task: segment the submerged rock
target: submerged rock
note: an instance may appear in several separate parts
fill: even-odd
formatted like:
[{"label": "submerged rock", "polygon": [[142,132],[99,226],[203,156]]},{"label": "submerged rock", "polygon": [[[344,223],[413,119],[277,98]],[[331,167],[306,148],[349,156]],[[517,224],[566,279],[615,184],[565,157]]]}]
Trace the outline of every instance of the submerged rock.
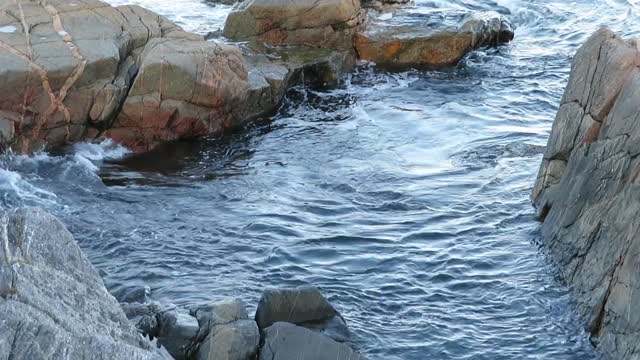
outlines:
[{"label": "submerged rock", "polygon": [[258,40],[271,45],[300,45],[321,48],[351,50],[353,46],[353,36],[364,20],[364,12],[360,9],[360,1],[344,0],[298,0],[294,1],[284,0],[246,0],[235,8],[233,12],[228,15],[224,29],[224,35],[230,39],[239,40]]},{"label": "submerged rock", "polygon": [[640,253],[640,155],[640,48],[637,40],[624,40],[605,28],[594,33],[575,55],[569,81],[556,117],[532,195],[542,224],[542,233],[553,259],[559,264],[564,278],[574,289],[579,313],[583,317],[594,342],[615,360],[638,359],[640,347],[636,334],[640,329],[640,313],[634,310],[640,306]]},{"label": "submerged rock", "polygon": [[107,292],[97,272],[77,245],[71,234],[55,217],[40,209],[17,209],[2,213],[0,220],[0,238],[4,245],[0,247],[0,326],[0,358],[7,359],[110,359],[171,359],[166,352],[143,338],[127,320],[115,299]]},{"label": "submerged rock", "polygon": [[317,360],[343,360],[366,359],[365,357],[352,350],[349,346],[337,342],[327,337],[302,327],[290,323],[282,322],[277,322],[264,330],[264,343],[260,352],[259,360],[289,360],[294,359]]},{"label": "submerged rock", "polygon": [[365,31],[356,33],[355,45],[358,56],[362,59],[372,61],[380,65],[392,67],[427,67],[431,68],[455,65],[469,52],[482,47],[493,46],[513,40],[513,31],[508,21],[498,13],[492,12],[477,13],[469,16],[463,13],[445,13],[418,14],[406,13],[398,13],[390,19],[381,20],[377,18],[370,21]]}]

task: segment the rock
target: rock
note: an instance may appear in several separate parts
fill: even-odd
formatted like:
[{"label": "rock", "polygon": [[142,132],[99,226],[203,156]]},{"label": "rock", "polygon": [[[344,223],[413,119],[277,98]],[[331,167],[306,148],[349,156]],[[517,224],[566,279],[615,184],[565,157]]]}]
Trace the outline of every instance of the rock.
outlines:
[{"label": "rock", "polygon": [[210,333],[205,340],[201,343],[195,358],[198,360],[241,360],[254,359],[257,353],[260,339],[259,331],[255,321],[246,319],[247,320],[238,320],[229,324],[213,327]]},{"label": "rock", "polygon": [[482,47],[491,46],[510,41],[513,37],[513,32],[507,20],[496,12],[475,13],[470,16],[457,12],[419,14],[415,13],[399,12],[390,19],[384,19],[376,18],[370,21],[365,31],[358,32],[355,37],[355,46],[359,57],[364,60],[368,60],[387,67],[420,67],[435,68],[457,64],[468,52]]},{"label": "rock", "polygon": [[104,133],[102,137],[109,137],[139,152],[150,150],[164,141],[193,138],[214,133],[220,133],[224,130],[239,125],[239,108],[249,89],[247,68],[241,53],[237,47],[194,39],[177,37],[152,39],[140,55],[139,72],[117,118],[109,130]]},{"label": "rock", "polygon": [[16,209],[2,213],[0,220],[0,238],[4,245],[0,247],[0,328],[0,358],[11,359],[170,359],[168,354],[140,336],[126,318],[115,299],[107,292],[97,272],[77,245],[72,236],[56,218],[40,209]]},{"label": "rock", "polygon": [[363,0],[360,5],[364,8],[372,9],[384,13],[393,12],[397,11],[403,7],[408,5],[413,4],[414,0]]},{"label": "rock", "polygon": [[272,45],[301,45],[320,48],[351,50],[353,46],[353,35],[364,21],[365,15],[361,9],[359,1],[347,0],[298,0],[294,2],[287,0],[246,0],[238,5],[228,16],[224,28],[224,36],[234,40],[257,40]]},{"label": "rock", "polygon": [[578,311],[597,346],[615,360],[638,359],[640,348],[636,335],[640,328],[640,313],[634,311],[640,304],[640,239],[637,234],[640,230],[640,126],[638,126],[640,101],[640,48],[637,41],[625,41],[605,28],[594,33],[575,55],[569,81],[556,117],[532,195],[539,216],[542,221],[542,235],[552,258],[559,265],[563,278],[574,288]]},{"label": "rock", "polygon": [[199,324],[197,319],[189,314],[186,310],[175,308],[170,310],[164,310],[158,314],[158,340],[176,360],[183,360],[188,358],[193,349],[199,330]]},{"label": "rock", "polygon": [[284,289],[268,289],[264,291],[258,304],[255,319],[260,329],[264,329],[279,321],[297,324],[307,322],[330,319],[339,314],[320,292],[317,288],[309,286],[303,287]]},{"label": "rock", "polygon": [[243,360],[252,359],[256,356],[260,339],[259,331],[255,321],[249,319],[244,302],[234,299],[211,304],[192,309],[191,313],[196,316],[200,325],[200,344],[194,358],[200,360]]},{"label": "rock", "polygon": [[112,290],[112,293],[120,303],[147,303],[151,294],[151,289],[147,286],[135,285],[137,286],[133,286],[121,288],[115,291]]},{"label": "rock", "polygon": [[127,317],[135,326],[142,335],[153,339],[158,337],[160,328],[158,321],[158,315],[161,311],[161,305],[154,303],[148,303],[144,304],[140,303],[120,303],[121,307]]},{"label": "rock", "polygon": [[350,334],[346,323],[342,317],[320,292],[317,288],[308,286],[289,289],[268,289],[264,291],[259,302],[255,317],[258,327],[262,330],[277,322],[287,322],[305,327],[328,336],[339,342],[350,342]]},{"label": "rock", "polygon": [[49,0],[45,2],[9,3],[0,9],[0,27],[14,31],[0,32],[0,93],[4,94],[0,104],[0,147],[10,146],[18,152],[29,152],[45,146],[54,147],[98,137],[109,137],[138,151],[146,151],[165,141],[190,138],[222,131],[242,123],[240,106],[249,94],[248,75],[246,65],[237,47],[205,41],[202,36],[185,32],[170,21],[138,6],[112,7],[97,0],[86,0],[71,4],[62,0]]},{"label": "rock", "polygon": [[349,346],[334,341],[327,337],[302,327],[284,322],[277,322],[264,330],[264,344],[261,348],[259,360],[287,360],[294,359],[317,360],[342,360],[365,359],[365,357],[352,350]]}]

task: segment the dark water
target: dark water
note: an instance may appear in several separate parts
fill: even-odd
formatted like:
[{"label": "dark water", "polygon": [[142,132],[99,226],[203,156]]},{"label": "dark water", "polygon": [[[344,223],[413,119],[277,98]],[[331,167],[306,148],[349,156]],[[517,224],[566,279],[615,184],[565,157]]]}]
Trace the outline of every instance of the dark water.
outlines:
[{"label": "dark water", "polygon": [[[413,11],[424,12],[440,7],[475,10],[496,10],[509,16],[517,30],[513,45],[471,54],[458,68],[442,72],[387,73],[361,65],[341,88],[324,93],[294,88],[280,112],[274,118],[222,138],[174,145],[152,156],[121,160],[125,150],[110,144],[80,144],[62,154],[5,157],[0,172],[0,194],[4,207],[39,204],[54,212],[67,224],[115,293],[133,285],[149,285],[154,299],[183,304],[235,296],[255,305],[263,287],[313,284],[321,287],[348,319],[360,350],[373,359],[596,359],[588,340],[575,316],[567,289],[559,283],[538,242],[538,223],[534,220],[529,195],[554,115],[567,80],[571,56],[593,31],[603,24],[630,37],[640,35],[640,3],[608,0],[576,1],[471,1],[420,1]],[[213,30],[222,23],[229,7],[208,7],[194,0],[164,1],[138,1],[197,31]]]}]

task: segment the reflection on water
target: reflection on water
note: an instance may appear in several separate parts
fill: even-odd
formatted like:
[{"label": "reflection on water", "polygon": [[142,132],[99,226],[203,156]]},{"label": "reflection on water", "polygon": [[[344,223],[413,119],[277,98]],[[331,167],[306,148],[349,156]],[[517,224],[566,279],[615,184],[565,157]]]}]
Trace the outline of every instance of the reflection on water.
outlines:
[{"label": "reflection on water", "polygon": [[[0,193],[4,206],[41,205],[61,216],[103,275],[108,288],[115,291],[138,284],[151,286],[154,299],[184,304],[237,295],[254,305],[265,286],[292,286],[310,283],[319,286],[342,311],[355,333],[357,346],[371,359],[595,359],[593,351],[573,312],[569,292],[556,280],[554,270],[538,247],[538,223],[534,220],[529,195],[551,124],[568,77],[571,55],[599,25],[606,24],[628,36],[640,34],[638,2],[612,1],[441,0],[417,2],[415,12],[444,7],[460,10],[496,10],[512,18],[517,38],[509,46],[473,53],[457,68],[445,71],[388,73],[361,65],[342,87],[325,93],[294,88],[280,112],[269,122],[257,124],[223,138],[173,144],[145,156],[121,159],[125,150],[110,143],[78,145],[64,153],[29,157],[5,157],[0,175]],[[229,7],[213,7],[196,0],[136,1],[172,18],[187,28],[204,33],[220,26]]]}]

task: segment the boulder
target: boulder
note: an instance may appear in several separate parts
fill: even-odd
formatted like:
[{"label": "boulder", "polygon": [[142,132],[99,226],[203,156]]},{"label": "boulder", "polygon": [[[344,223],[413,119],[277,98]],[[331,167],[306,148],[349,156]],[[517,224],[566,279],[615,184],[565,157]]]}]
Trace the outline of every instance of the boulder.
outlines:
[{"label": "boulder", "polygon": [[487,46],[493,46],[513,40],[513,31],[507,20],[497,12],[485,12],[469,15],[458,12],[436,12],[425,14],[401,12],[396,14],[390,19],[375,18],[370,21],[365,31],[358,32],[355,37],[355,47],[359,58],[389,67],[419,67],[434,68],[455,65],[470,51]]},{"label": "boulder", "polygon": [[261,348],[259,360],[289,360],[294,359],[317,360],[343,360],[366,359],[365,357],[357,353],[348,346],[337,342],[327,337],[302,327],[290,323],[282,322],[277,322],[264,330],[264,343]]},{"label": "boulder", "polygon": [[139,57],[139,71],[115,121],[103,135],[125,145],[138,152],[147,151],[166,141],[193,138],[214,133],[220,133],[229,128],[239,125],[239,107],[249,90],[247,67],[238,47],[195,39],[190,37],[158,38],[150,40]]},{"label": "boulder", "polygon": [[255,317],[258,327],[262,330],[277,322],[287,322],[305,327],[325,335],[339,342],[350,342],[350,334],[346,323],[338,312],[320,292],[317,288],[309,286],[287,289],[268,289],[264,291],[259,302]]},{"label": "boulder", "polygon": [[165,347],[170,354],[177,360],[181,360],[188,359],[190,354],[194,348],[199,330],[199,324],[197,319],[189,314],[186,310],[177,308],[162,311],[157,315],[158,323],[158,342]]},{"label": "boulder", "polygon": [[194,357],[198,360],[245,360],[254,359],[257,353],[260,340],[260,334],[255,321],[249,319],[244,302],[233,299],[191,309],[191,313],[197,318],[200,325],[200,343]]},{"label": "boulder", "polygon": [[359,1],[347,0],[298,0],[294,1],[286,0],[246,0],[241,3],[228,15],[224,28],[224,36],[234,40],[257,40],[272,45],[301,45],[313,47],[349,50],[353,49],[353,35],[365,20],[365,13],[361,10]]},{"label": "boulder", "polygon": [[574,289],[578,310],[591,334],[593,342],[615,360],[636,359],[640,353],[640,346],[636,335],[640,328],[640,313],[635,311],[640,304],[640,246],[640,167],[640,49],[637,41],[623,39],[605,28],[594,33],[575,55],[569,81],[553,126],[532,195],[542,226],[542,235],[552,258],[559,265],[563,277]]},{"label": "boulder", "polygon": [[0,358],[11,359],[171,359],[167,353],[142,337],[128,321],[116,301],[106,290],[96,270],[90,263],[66,228],[53,216],[40,209],[16,209],[2,213],[0,220],[0,239],[4,245],[0,247],[0,336]]},{"label": "boulder", "polygon": [[10,147],[19,152],[29,152],[46,146],[56,147],[82,140],[109,137],[139,152],[149,150],[162,142],[222,132],[245,121],[243,103],[251,94],[247,66],[238,47],[203,40],[202,36],[186,32],[168,20],[138,6],[112,7],[97,0],[85,0],[75,3],[57,0],[42,2],[12,2],[0,8],[0,56],[0,132],[0,147]]},{"label": "boulder", "polygon": [[7,30],[0,33],[0,93],[4,94],[0,102],[0,123],[3,127],[1,146],[12,145],[16,151],[26,152],[46,145],[57,146],[93,136],[101,129],[109,126],[126,94],[130,83],[136,72],[135,49],[142,47],[153,37],[170,37],[185,33],[169,21],[137,6],[112,7],[98,0],[89,0],[73,3],[61,0],[49,0],[45,2],[9,2],[0,9],[0,26]]}]

